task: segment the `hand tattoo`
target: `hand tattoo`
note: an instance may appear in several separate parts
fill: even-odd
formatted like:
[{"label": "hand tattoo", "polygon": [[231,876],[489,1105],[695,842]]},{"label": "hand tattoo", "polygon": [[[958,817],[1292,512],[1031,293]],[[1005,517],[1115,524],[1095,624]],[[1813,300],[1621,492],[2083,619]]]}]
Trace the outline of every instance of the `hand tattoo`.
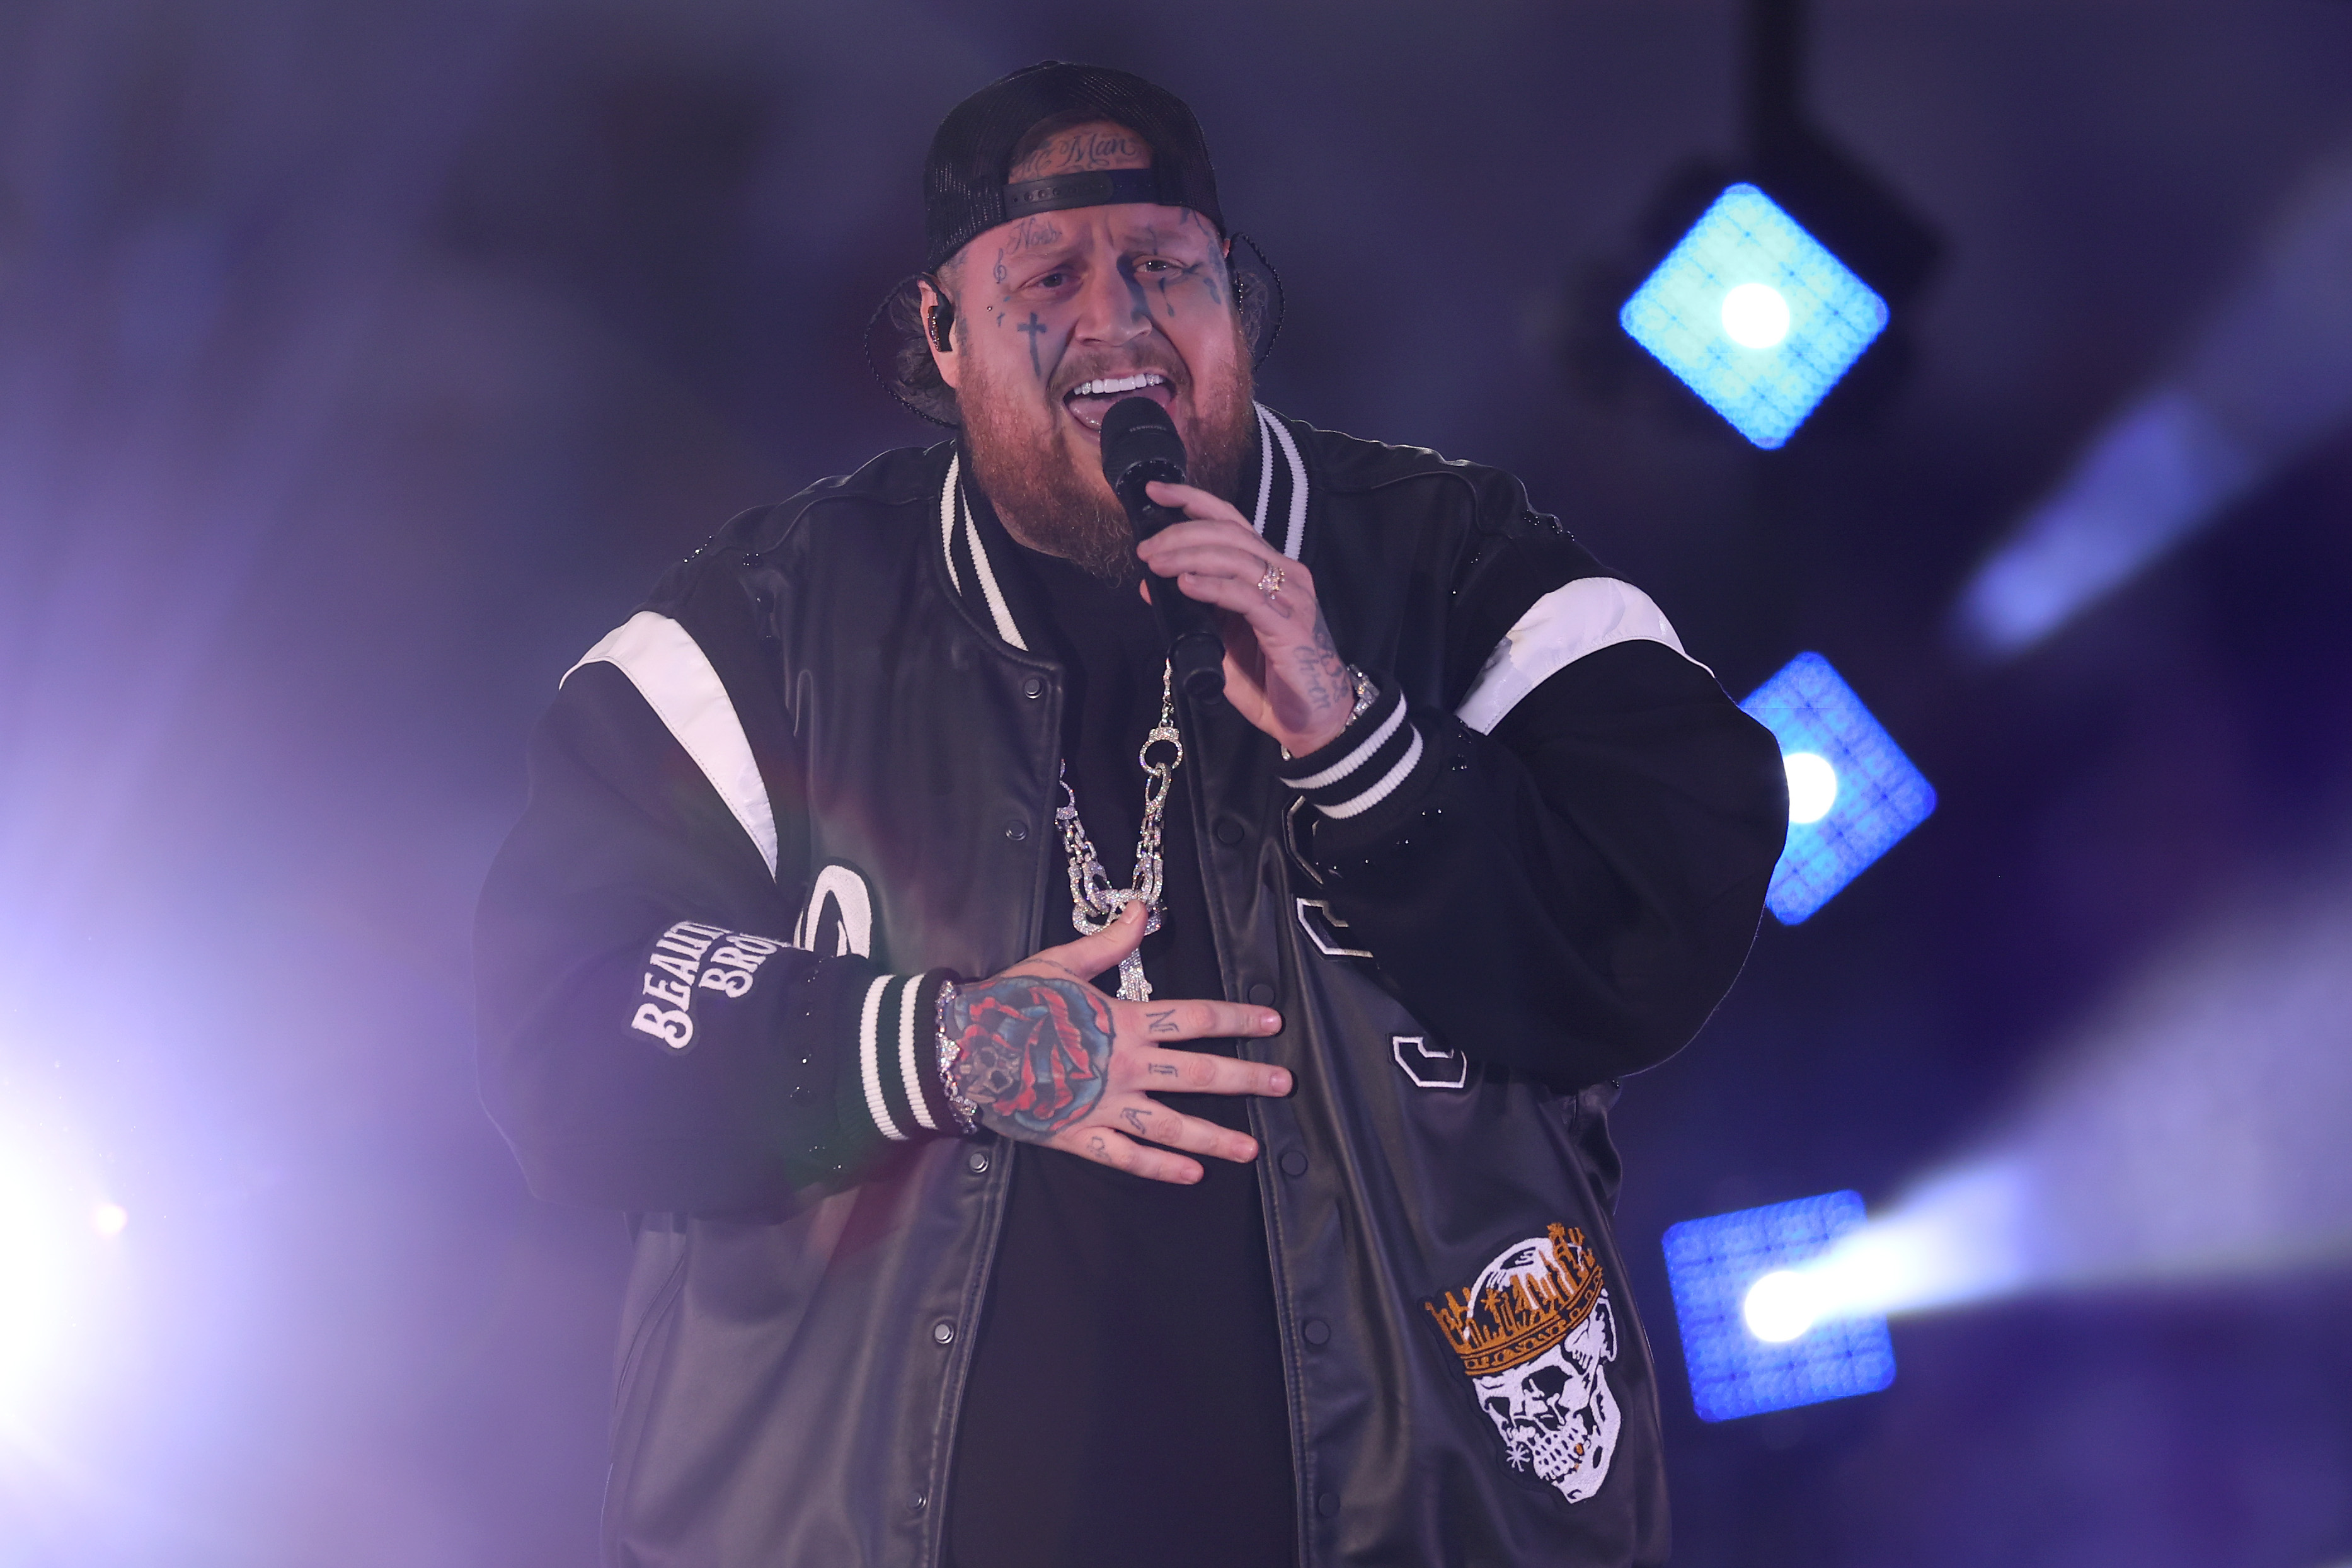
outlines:
[{"label": "hand tattoo", "polygon": [[1326,619],[1318,612],[1315,628],[1313,647],[1302,646],[1294,652],[1301,693],[1312,702],[1318,712],[1329,711],[1344,691],[1352,698],[1352,685],[1347,677],[1345,662],[1340,659]]},{"label": "hand tattoo", "polygon": [[1139,1134],[1149,1136],[1148,1124],[1146,1113],[1139,1108],[1129,1107],[1121,1113],[1122,1118]]},{"label": "hand tattoo", "polygon": [[1295,651],[1294,661],[1297,670],[1297,683],[1301,694],[1318,714],[1328,710],[1334,706],[1335,696],[1326,683],[1326,660],[1314,649],[1302,647]]},{"label": "hand tattoo", "polygon": [[1176,1034],[1178,1026],[1173,1022],[1175,1009],[1169,1009],[1147,1011],[1149,1025],[1148,1033],[1171,1035]]},{"label": "hand tattoo", "polygon": [[1176,1076],[1179,1069],[1172,1063],[1154,1061],[1147,1064],[1147,1071],[1150,1075],[1161,1076]]},{"label": "hand tattoo", "polygon": [[1114,1025],[1107,1000],[1089,988],[1072,981],[1032,977],[1009,977],[961,988],[949,1012],[947,1029],[961,1048],[954,1071],[961,1091],[981,1109],[982,1122],[1006,1137],[1042,1143],[1089,1113],[1105,1091],[1114,1043]]}]

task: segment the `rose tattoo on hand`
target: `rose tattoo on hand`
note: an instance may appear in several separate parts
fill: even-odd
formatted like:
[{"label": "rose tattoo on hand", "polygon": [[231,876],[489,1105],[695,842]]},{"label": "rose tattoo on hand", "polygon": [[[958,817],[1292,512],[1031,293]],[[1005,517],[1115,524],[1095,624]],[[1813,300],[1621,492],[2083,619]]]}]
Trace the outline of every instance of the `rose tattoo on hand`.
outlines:
[{"label": "rose tattoo on hand", "polygon": [[1114,1024],[1107,1000],[1092,988],[1072,980],[1013,976],[961,988],[949,1010],[947,1029],[961,1050],[954,1070],[959,1088],[981,1111],[982,1122],[1005,1136],[1040,1143],[1089,1113],[1104,1093],[1114,1041]]}]

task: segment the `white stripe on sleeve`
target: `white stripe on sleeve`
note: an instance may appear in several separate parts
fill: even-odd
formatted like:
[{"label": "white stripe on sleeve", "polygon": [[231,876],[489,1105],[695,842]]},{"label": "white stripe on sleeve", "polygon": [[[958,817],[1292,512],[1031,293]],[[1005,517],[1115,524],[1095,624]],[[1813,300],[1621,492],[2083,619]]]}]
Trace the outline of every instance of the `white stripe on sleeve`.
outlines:
[{"label": "white stripe on sleeve", "polygon": [[887,975],[877,977],[870,986],[862,1005],[858,1040],[859,1063],[865,1099],[877,1127],[887,1137],[895,1141],[908,1141],[907,1134],[898,1129],[885,1105],[880,1078],[877,1048],[878,1014],[883,993],[896,977]]},{"label": "white stripe on sleeve", "polygon": [[906,1093],[915,1120],[926,1130],[940,1130],[929,1111],[918,1064],[918,1003],[923,988],[918,977],[910,977],[904,987],[900,1025],[899,1064]]},{"label": "white stripe on sleeve", "polygon": [[1303,792],[1327,787],[1342,779],[1370,758],[1405,720],[1407,706],[1399,700],[1388,717],[1361,743],[1339,761],[1307,778],[1286,780],[1291,788]]},{"label": "white stripe on sleeve", "polygon": [[777,864],[777,833],[771,802],[738,714],[714,666],[689,632],[676,619],[642,610],[595,644],[563,677],[589,664],[606,661],[620,669],[699,768],[755,846],[772,877]]},{"label": "white stripe on sleeve", "polygon": [[1618,579],[1597,577],[1576,580],[1543,596],[1526,611],[1497,644],[1457,713],[1469,727],[1489,735],[1517,703],[1561,668],[1605,646],[1633,640],[1657,641],[1687,658],[1671,624],[1646,593]]},{"label": "white stripe on sleeve", "polygon": [[1318,807],[1326,816],[1341,820],[1357,816],[1377,805],[1393,792],[1412,772],[1423,755],[1423,744],[1419,730],[1415,728],[1405,754],[1377,784],[1364,793],[1338,805]]}]

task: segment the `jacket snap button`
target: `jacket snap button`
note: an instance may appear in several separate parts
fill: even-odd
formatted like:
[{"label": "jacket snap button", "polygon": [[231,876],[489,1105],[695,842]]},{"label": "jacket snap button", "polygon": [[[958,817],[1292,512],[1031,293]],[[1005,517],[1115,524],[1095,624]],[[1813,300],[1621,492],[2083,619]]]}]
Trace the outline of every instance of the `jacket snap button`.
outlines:
[{"label": "jacket snap button", "polygon": [[936,1343],[944,1346],[950,1344],[955,1337],[955,1328],[952,1322],[944,1321],[935,1324],[931,1334]]},{"label": "jacket snap button", "polygon": [[1339,1499],[1336,1493],[1327,1491],[1318,1495],[1316,1504],[1318,1513],[1324,1518],[1331,1518],[1336,1516],[1339,1510]]},{"label": "jacket snap button", "polygon": [[1004,838],[1012,841],[1018,842],[1025,841],[1028,834],[1028,826],[1024,822],[1015,821],[1007,823],[1003,830]]},{"label": "jacket snap button", "polygon": [[968,1168],[974,1174],[984,1174],[990,1167],[990,1155],[984,1149],[973,1148],[967,1155]]},{"label": "jacket snap button", "polygon": [[1302,1328],[1303,1336],[1308,1344],[1320,1347],[1330,1340],[1330,1328],[1326,1321],[1318,1319],[1307,1319]]},{"label": "jacket snap button", "polygon": [[1257,1004],[1270,1004],[1275,998],[1275,988],[1271,984],[1265,982],[1256,982],[1249,986],[1246,995],[1249,1001]]},{"label": "jacket snap button", "polygon": [[1230,819],[1218,821],[1213,830],[1214,836],[1221,844],[1230,847],[1240,843],[1244,836],[1244,831],[1239,822]]},{"label": "jacket snap button", "polygon": [[1025,678],[1022,684],[1021,689],[1024,697],[1033,700],[1041,698],[1045,690],[1045,684],[1041,677],[1033,674]]},{"label": "jacket snap button", "polygon": [[919,1494],[913,1499],[912,1505],[913,1511],[920,1512],[926,1509],[928,1504],[928,1497],[924,1494]]},{"label": "jacket snap button", "polygon": [[1304,1176],[1308,1168],[1308,1160],[1302,1151],[1294,1148],[1285,1151],[1279,1158],[1279,1166],[1285,1175],[1294,1177]]}]

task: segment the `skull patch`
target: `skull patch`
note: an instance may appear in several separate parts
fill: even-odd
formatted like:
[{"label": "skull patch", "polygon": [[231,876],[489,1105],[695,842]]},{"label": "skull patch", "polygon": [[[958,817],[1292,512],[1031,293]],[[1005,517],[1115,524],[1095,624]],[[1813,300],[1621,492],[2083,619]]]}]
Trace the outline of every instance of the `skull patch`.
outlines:
[{"label": "skull patch", "polygon": [[1583,1231],[1554,1223],[1544,1235],[1509,1246],[1484,1269],[1467,1291],[1423,1303],[1463,1363],[1481,1406],[1500,1436],[1510,1469],[1549,1483],[1571,1504],[1595,1495],[1606,1480],[1620,1429],[1620,1409],[1604,1371],[1618,1351],[1618,1333],[1599,1258],[1586,1246]]}]

